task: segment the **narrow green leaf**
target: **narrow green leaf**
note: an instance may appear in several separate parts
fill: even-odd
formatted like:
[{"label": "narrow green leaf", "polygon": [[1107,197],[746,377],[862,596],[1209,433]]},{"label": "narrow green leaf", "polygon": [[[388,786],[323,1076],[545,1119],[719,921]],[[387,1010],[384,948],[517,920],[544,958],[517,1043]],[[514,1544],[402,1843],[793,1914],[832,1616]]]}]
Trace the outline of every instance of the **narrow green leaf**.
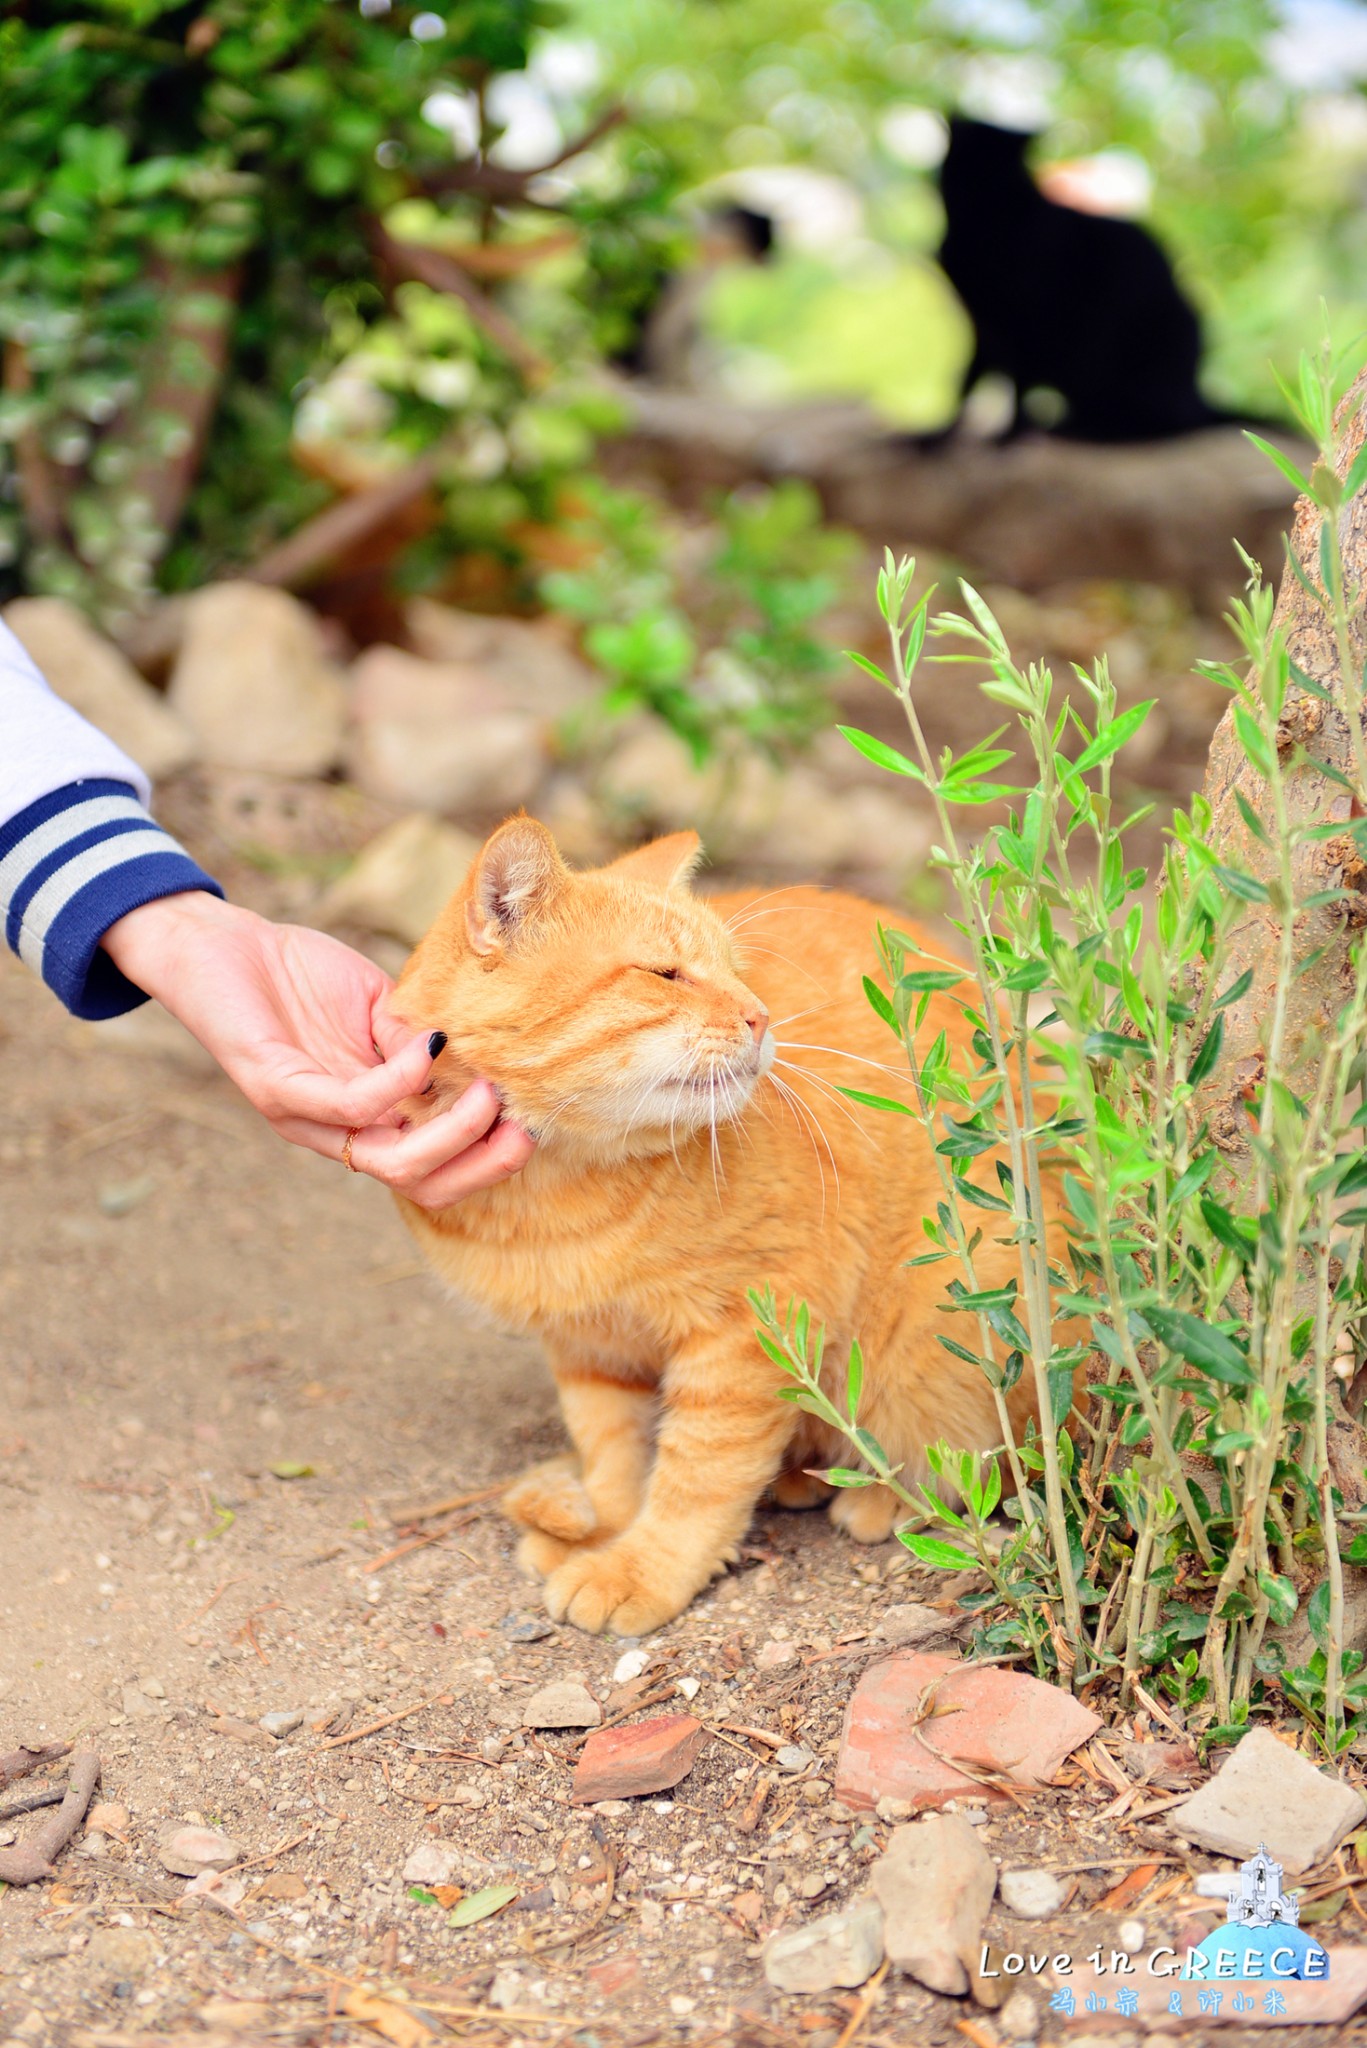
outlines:
[{"label": "narrow green leaf", "polygon": [[1219,1059],[1223,1043],[1224,1029],[1224,1015],[1217,1014],[1188,1070],[1187,1080],[1194,1087],[1200,1085],[1214,1069]]},{"label": "narrow green leaf", "polygon": [[838,1091],[862,1105],[907,1116],[913,1116],[917,1113],[905,1104],[893,1099],[842,1086]]},{"label": "narrow green leaf", "polygon": [[1310,496],[1310,484],[1290,458],[1268,441],[1253,432],[1245,430],[1245,436],[1266,458],[1270,460],[1292,485],[1299,495]]},{"label": "narrow green leaf", "polygon": [[1073,775],[1081,775],[1112,756],[1136,733],[1146,720],[1156,700],[1146,700],[1131,707],[1102,729],[1071,766]]},{"label": "narrow green leaf", "polygon": [[452,1928],[463,1928],[477,1923],[501,1911],[520,1895],[517,1886],[493,1886],[484,1888],[459,1901],[450,1911],[448,1923]]},{"label": "narrow green leaf", "polygon": [[922,769],[900,752],[873,736],[851,727],[839,725],[838,729],[854,748],[875,764],[889,771],[922,782],[926,779]]},{"label": "narrow green leaf", "polygon": [[920,1532],[904,1531],[899,1533],[900,1540],[920,1561],[944,1569],[957,1571],[976,1568],[977,1559],[944,1540]]}]

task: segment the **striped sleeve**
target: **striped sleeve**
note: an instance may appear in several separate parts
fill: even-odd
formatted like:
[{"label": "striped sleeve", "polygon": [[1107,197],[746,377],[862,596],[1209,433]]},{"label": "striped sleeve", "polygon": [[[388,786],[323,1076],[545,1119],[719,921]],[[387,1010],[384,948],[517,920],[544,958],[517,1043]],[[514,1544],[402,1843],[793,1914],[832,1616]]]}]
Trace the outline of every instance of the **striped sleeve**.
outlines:
[{"label": "striped sleeve", "polygon": [[145,993],[124,977],[100,948],[102,936],[119,918],[154,899],[198,889],[222,896],[221,887],[149,816],[132,785],[112,779],[88,778],[51,790],[0,825],[0,905],[8,945],[76,1016],[94,1021],[116,1016],[147,1000]]}]

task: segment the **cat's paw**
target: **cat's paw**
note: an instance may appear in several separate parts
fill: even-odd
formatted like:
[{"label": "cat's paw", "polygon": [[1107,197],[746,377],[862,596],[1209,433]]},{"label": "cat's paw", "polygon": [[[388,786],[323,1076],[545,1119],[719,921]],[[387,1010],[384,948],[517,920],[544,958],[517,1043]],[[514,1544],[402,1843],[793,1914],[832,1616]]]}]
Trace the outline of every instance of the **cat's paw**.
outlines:
[{"label": "cat's paw", "polygon": [[558,1540],[539,1529],[528,1529],[520,1539],[516,1552],[516,1563],[520,1572],[529,1579],[546,1579],[572,1554],[573,1546]]},{"label": "cat's paw", "polygon": [[579,1475],[577,1460],[567,1454],[534,1466],[516,1480],[502,1497],[502,1508],[511,1520],[529,1530],[542,1532],[564,1547],[581,1542],[594,1533],[598,1525],[594,1507]]},{"label": "cat's paw", "polygon": [[619,1540],[601,1548],[575,1551],[548,1578],[545,1590],[546,1609],[555,1621],[566,1620],[592,1634],[608,1629],[619,1635],[642,1636],[678,1615],[697,1589],[689,1585],[683,1591],[671,1584],[668,1569],[658,1555],[642,1555],[628,1542]]},{"label": "cat's paw", "polygon": [[798,1467],[780,1472],[769,1490],[776,1504],[782,1508],[792,1510],[807,1510],[821,1505],[830,1498],[832,1489],[825,1481]]},{"label": "cat's paw", "polygon": [[908,1511],[889,1488],[876,1485],[859,1489],[843,1489],[837,1493],[829,1511],[832,1522],[854,1541],[866,1544],[879,1544],[889,1539]]}]

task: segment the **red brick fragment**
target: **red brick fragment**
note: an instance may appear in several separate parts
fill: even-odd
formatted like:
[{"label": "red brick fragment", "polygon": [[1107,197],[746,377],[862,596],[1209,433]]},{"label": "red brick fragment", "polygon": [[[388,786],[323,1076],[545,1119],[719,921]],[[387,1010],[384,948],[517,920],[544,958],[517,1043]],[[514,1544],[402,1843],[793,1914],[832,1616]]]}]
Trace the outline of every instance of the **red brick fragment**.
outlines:
[{"label": "red brick fragment", "polygon": [[640,1975],[640,1959],[636,1953],[628,1953],[607,1959],[588,1968],[585,1974],[603,1998],[611,1998],[632,1985]]},{"label": "red brick fragment", "polygon": [[[942,1807],[952,1798],[1003,1804],[1009,1796],[954,1765],[957,1761],[1025,1788],[1052,1781],[1067,1754],[1099,1729],[1100,1719],[1068,1693],[1019,1672],[993,1666],[977,1666],[940,1654],[905,1650],[867,1670],[847,1708],[835,1786],[836,1797],[855,1809],[868,1810],[885,1797],[907,1802],[912,1813]],[[932,1683],[928,1702],[930,1718],[917,1720]]]},{"label": "red brick fragment", "polygon": [[671,1789],[688,1774],[709,1733],[693,1715],[671,1713],[631,1725],[594,1731],[583,1747],[573,1781],[573,1797],[576,1804],[588,1804],[607,1799],[637,1796]]}]

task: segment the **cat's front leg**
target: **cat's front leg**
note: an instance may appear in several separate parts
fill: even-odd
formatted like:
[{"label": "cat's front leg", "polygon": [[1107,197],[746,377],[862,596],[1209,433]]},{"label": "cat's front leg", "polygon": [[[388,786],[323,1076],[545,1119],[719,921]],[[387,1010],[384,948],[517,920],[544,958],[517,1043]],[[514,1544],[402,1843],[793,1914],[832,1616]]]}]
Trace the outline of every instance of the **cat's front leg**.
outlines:
[{"label": "cat's front leg", "polygon": [[675,1617],[734,1555],[761,1492],[779,1471],[795,1420],[792,1408],[777,1399],[771,1370],[758,1355],[749,1326],[681,1352],[666,1371],[655,1460],[640,1513],[616,1539],[576,1551],[547,1578],[547,1611],[593,1633],[608,1627],[622,1635],[641,1635]]},{"label": "cat's front leg", "polygon": [[503,1496],[504,1511],[527,1532],[519,1546],[519,1562],[531,1575],[547,1577],[577,1545],[601,1542],[623,1530],[637,1515],[643,1498],[656,1414],[654,1386],[601,1370],[566,1352],[552,1350],[551,1361],[566,1426],[575,1447],[575,1455],[553,1459],[531,1469]]}]

